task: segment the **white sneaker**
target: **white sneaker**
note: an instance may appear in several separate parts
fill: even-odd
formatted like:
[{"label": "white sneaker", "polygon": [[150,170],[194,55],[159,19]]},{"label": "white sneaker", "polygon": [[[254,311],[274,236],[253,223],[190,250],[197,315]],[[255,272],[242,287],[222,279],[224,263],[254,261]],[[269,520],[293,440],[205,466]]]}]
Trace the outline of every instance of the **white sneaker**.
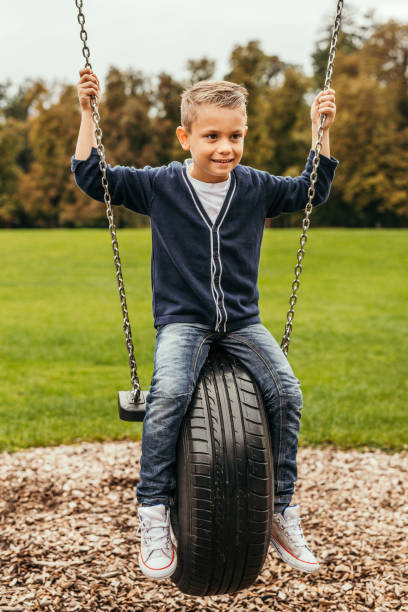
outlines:
[{"label": "white sneaker", "polygon": [[282,559],[286,563],[299,571],[311,573],[319,570],[319,564],[315,557],[307,545],[300,525],[299,506],[298,504],[291,506],[287,506],[283,513],[273,513],[271,542]]},{"label": "white sneaker", "polygon": [[177,565],[177,556],[175,548],[172,541],[171,532],[169,510],[163,504],[151,506],[143,506],[139,508],[139,513],[141,536],[141,540],[139,556],[139,565],[141,570],[148,578],[161,579],[171,576],[175,570]]}]

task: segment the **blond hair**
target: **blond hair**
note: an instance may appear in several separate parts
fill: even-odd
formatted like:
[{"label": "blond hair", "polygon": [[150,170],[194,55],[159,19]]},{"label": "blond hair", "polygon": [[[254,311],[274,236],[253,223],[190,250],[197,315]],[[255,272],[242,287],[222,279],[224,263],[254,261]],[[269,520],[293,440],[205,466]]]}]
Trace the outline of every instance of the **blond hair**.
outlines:
[{"label": "blond hair", "polygon": [[227,81],[200,81],[184,91],[181,96],[181,125],[189,132],[191,132],[192,124],[197,118],[197,107],[202,104],[213,104],[219,107],[237,108],[242,110],[246,122],[247,117],[246,108],[246,101],[248,94],[247,90],[243,87],[235,83]]}]

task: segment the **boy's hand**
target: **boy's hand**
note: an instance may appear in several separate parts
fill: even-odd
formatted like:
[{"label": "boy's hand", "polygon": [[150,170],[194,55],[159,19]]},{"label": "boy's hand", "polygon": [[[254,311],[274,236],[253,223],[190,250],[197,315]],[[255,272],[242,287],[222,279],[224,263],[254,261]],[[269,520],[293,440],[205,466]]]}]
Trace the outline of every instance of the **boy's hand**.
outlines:
[{"label": "boy's hand", "polygon": [[79,71],[80,79],[77,85],[78,96],[82,112],[92,111],[90,100],[90,96],[92,95],[96,96],[97,103],[99,103],[101,91],[100,86],[99,80],[96,75],[92,72],[90,68],[86,68]]},{"label": "boy's hand", "polygon": [[335,92],[332,88],[327,90],[319,92],[314,101],[311,108],[311,119],[313,127],[317,129],[320,123],[320,115],[324,114],[327,116],[324,127],[324,131],[330,128],[334,121],[336,113]]}]

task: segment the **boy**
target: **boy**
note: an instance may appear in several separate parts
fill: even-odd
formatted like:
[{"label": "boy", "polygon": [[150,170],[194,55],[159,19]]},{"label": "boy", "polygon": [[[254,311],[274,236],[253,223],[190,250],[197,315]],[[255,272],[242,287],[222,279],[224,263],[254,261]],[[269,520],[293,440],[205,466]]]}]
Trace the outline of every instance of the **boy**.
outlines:
[{"label": "boy", "polygon": [[[177,162],[158,168],[108,167],[107,174],[112,203],[150,216],[152,235],[152,285],[154,324],[157,330],[153,373],[143,428],[140,480],[137,490],[141,531],[140,568],[149,578],[164,578],[174,573],[178,558],[170,536],[169,509],[175,487],[175,452],[179,428],[212,342],[216,341],[248,367],[261,389],[270,426],[274,456],[275,502],[271,542],[283,560],[300,571],[314,572],[320,565],[306,544],[301,528],[298,505],[290,505],[297,475],[296,459],[302,402],[300,385],[277,342],[261,323],[258,306],[257,275],[265,218],[303,209],[306,204],[314,151],[310,152],[304,172],[298,178],[276,177],[240,164],[246,132],[246,90],[235,83],[202,81],[183,93],[181,104],[181,125],[177,129],[177,136],[183,149],[192,155],[184,164]],[[72,169],[79,188],[98,201],[104,202],[89,96],[100,96],[99,80],[89,69],[81,70],[78,89],[82,118]],[[336,111],[334,90],[318,93],[311,110],[312,144],[316,142],[320,113],[327,114],[314,205],[327,199],[338,162],[330,156],[329,133]]]}]

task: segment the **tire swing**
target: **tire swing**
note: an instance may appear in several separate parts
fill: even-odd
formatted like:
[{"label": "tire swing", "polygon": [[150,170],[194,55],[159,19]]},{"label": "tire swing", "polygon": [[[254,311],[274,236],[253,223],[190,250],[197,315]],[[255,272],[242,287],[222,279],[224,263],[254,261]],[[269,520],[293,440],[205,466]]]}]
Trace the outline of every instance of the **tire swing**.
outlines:
[{"label": "tire swing", "polygon": [[[254,582],[261,571],[269,548],[273,507],[273,458],[268,424],[259,388],[247,370],[235,359],[213,344],[201,373],[189,407],[182,423],[177,446],[177,479],[176,502],[171,511],[172,528],[177,539],[178,565],[171,579],[182,592],[194,596],[204,596],[231,593],[247,588]],[[106,172],[107,166],[95,96],[91,96],[92,116],[94,123],[105,204],[111,238],[123,320],[123,326],[129,358],[132,390],[118,392],[119,417],[126,421],[143,421],[146,405],[145,394],[140,388],[128,313],[116,232]],[[287,357],[305,246],[320,159],[321,146],[326,115],[321,115],[320,123],[300,244],[281,349]],[[338,0],[324,88],[330,87],[344,0]],[[89,59],[90,51],[87,45],[87,33],[84,27],[83,0],[75,0],[86,68],[92,69]]]}]

